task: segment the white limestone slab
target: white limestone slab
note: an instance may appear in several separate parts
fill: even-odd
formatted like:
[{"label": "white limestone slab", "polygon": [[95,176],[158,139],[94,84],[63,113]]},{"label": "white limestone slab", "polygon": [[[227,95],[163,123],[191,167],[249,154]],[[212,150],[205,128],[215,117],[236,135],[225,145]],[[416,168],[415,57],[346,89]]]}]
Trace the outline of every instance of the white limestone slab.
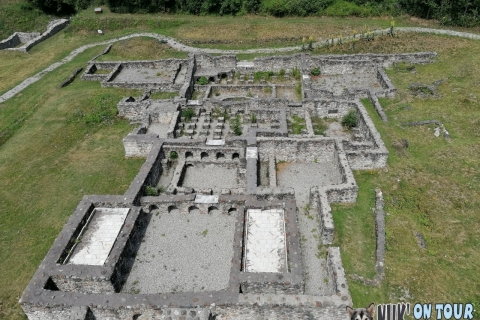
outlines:
[{"label": "white limestone slab", "polygon": [[244,270],[247,272],[287,272],[287,262],[286,239],[285,233],[284,210],[280,209],[270,209],[268,210],[254,209],[247,210],[246,245],[246,253],[244,263]]},{"label": "white limestone slab", "polygon": [[303,79],[305,80],[310,79],[310,76],[308,75],[303,75]]},{"label": "white limestone slab", "polygon": [[217,195],[202,195],[198,194],[200,195],[196,195],[194,203],[202,203],[207,204],[214,203],[218,203],[219,199],[219,196]]},{"label": "white limestone slab", "polygon": [[127,215],[130,209],[128,208],[95,208],[95,210],[92,214],[92,217],[81,235],[80,241],[75,249],[68,262],[68,264],[86,265],[103,265],[105,262],[125,221]]},{"label": "white limestone slab", "polygon": [[258,155],[258,151],[257,147],[247,147],[246,150],[246,158],[248,159],[250,158],[257,159]]},{"label": "white limestone slab", "polygon": [[189,100],[187,103],[187,105],[199,106],[203,104],[199,101],[201,100]]},{"label": "white limestone slab", "polygon": [[253,68],[254,67],[254,63],[255,62],[251,61],[242,60],[237,62],[237,67],[249,68]]},{"label": "white limestone slab", "polygon": [[206,145],[217,146],[224,145],[225,143],[225,141],[223,140],[216,139],[214,140],[208,140],[206,141]]}]

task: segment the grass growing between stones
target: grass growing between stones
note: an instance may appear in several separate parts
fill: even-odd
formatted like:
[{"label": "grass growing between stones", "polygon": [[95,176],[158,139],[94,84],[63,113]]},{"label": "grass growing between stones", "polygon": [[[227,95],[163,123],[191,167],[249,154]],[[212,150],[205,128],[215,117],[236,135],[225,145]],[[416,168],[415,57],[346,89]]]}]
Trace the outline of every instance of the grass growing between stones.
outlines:
[{"label": "grass growing between stones", "polygon": [[[57,89],[58,84],[76,68],[88,59],[88,54],[83,54],[73,61],[49,74],[42,80],[32,85],[22,93],[1,105],[0,118],[2,128],[19,119],[17,128],[0,147],[0,175],[2,183],[0,190],[0,209],[2,213],[0,223],[0,237],[2,244],[0,251],[0,319],[25,319],[17,300],[54,240],[82,197],[88,194],[123,194],[143,163],[143,159],[124,159],[124,152],[121,140],[131,129],[127,121],[114,117],[116,104],[122,98],[129,95],[140,95],[139,91],[107,88],[101,88],[98,83],[76,80],[64,89]],[[101,111],[111,115],[110,121],[90,122],[78,115],[79,111],[88,115]]]},{"label": "grass growing between stones", "polygon": [[[404,299],[411,302],[450,301],[468,302],[479,301],[480,276],[478,272],[480,257],[478,250],[480,244],[478,207],[480,202],[480,176],[478,170],[480,166],[480,109],[478,104],[480,76],[477,71],[480,67],[477,55],[471,53],[480,51],[480,43],[456,39],[444,38],[443,48],[431,47],[439,52],[438,62],[416,67],[415,72],[407,73],[393,68],[387,72],[399,91],[396,99],[380,99],[390,123],[383,123],[368,102],[366,107],[390,152],[387,168],[377,171],[354,172],[360,189],[358,201],[356,205],[334,206],[334,218],[337,230],[336,241],[341,247],[347,275],[356,273],[369,278],[373,277],[374,245],[370,241],[374,234],[373,224],[374,189],[379,188],[383,191],[385,200],[387,245],[386,258],[386,278],[379,287],[369,287],[353,280],[348,281],[355,305],[364,306],[373,301],[377,303],[398,302]],[[446,79],[439,87],[440,97],[436,99],[422,99],[412,96],[408,88],[411,82],[430,83],[440,79]],[[442,122],[451,135],[451,140],[433,136],[433,127],[403,127],[402,122],[436,119]],[[425,250],[418,243],[417,232],[424,237],[426,244]],[[408,140],[408,148],[401,147],[401,139]]]},{"label": "grass growing between stones", "polygon": [[150,95],[150,99],[172,99],[179,94],[176,92],[155,92]]}]

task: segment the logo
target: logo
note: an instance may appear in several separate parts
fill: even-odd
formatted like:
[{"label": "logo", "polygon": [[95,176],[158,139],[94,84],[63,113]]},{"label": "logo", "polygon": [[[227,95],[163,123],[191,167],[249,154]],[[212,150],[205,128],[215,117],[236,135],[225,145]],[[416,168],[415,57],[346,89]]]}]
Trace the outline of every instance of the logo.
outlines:
[{"label": "logo", "polygon": [[[431,304],[433,303],[424,304],[416,303],[413,308],[413,316],[415,320],[424,319],[456,319],[454,320],[463,319],[473,319],[474,306],[470,303],[463,304],[459,303],[441,303]],[[410,303],[399,303],[397,304],[381,304],[377,306],[377,320],[404,320],[405,315],[410,315]],[[431,317],[434,309],[436,312],[436,318]]]}]

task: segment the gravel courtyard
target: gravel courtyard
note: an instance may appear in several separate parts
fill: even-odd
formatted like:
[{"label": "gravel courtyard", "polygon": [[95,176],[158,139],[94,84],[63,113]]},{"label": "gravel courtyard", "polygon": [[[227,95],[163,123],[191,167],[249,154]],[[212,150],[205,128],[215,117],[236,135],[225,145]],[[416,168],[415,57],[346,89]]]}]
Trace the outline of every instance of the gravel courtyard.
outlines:
[{"label": "gravel courtyard", "polygon": [[189,292],[216,291],[228,288],[233,250],[233,241],[237,216],[224,214],[218,212],[210,214],[190,213],[169,213],[154,210],[150,221],[136,257],[134,265],[121,292],[138,293]]}]

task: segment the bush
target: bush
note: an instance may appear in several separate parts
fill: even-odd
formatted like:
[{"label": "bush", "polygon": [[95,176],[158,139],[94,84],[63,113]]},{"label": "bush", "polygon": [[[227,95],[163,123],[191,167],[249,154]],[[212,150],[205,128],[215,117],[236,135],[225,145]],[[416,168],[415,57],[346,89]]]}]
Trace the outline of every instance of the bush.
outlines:
[{"label": "bush", "polygon": [[343,0],[336,1],[326,9],[324,11],[325,14],[331,16],[338,16],[342,17],[351,16],[358,16],[362,17],[376,15],[380,15],[388,9],[384,8],[382,12],[380,4],[376,4],[376,6],[373,6],[368,3],[362,3],[362,1],[356,1],[352,2]]},{"label": "bush", "polygon": [[317,67],[311,70],[311,74],[314,76],[318,76],[322,73],[321,72],[319,67]]},{"label": "bush", "polygon": [[341,122],[343,126],[349,128],[356,127],[358,122],[358,116],[356,110],[351,110],[342,118],[342,122]]},{"label": "bush", "polygon": [[148,196],[157,196],[162,193],[164,192],[164,191],[163,187],[158,187],[146,186],[145,189],[145,195]]},{"label": "bush", "polygon": [[209,82],[207,78],[208,77],[203,76],[201,77],[197,80],[197,84],[202,85],[207,85]]},{"label": "bush", "polygon": [[175,160],[178,159],[178,153],[174,151],[171,151],[169,155],[169,156],[171,160]]},{"label": "bush", "polygon": [[184,110],[183,110],[181,114],[182,118],[183,116],[188,123],[191,119],[192,119],[195,114],[195,112],[193,108],[188,108]]},{"label": "bush", "polygon": [[238,136],[242,135],[242,132],[241,119],[240,115],[237,115],[232,121],[231,123],[234,134]]}]

